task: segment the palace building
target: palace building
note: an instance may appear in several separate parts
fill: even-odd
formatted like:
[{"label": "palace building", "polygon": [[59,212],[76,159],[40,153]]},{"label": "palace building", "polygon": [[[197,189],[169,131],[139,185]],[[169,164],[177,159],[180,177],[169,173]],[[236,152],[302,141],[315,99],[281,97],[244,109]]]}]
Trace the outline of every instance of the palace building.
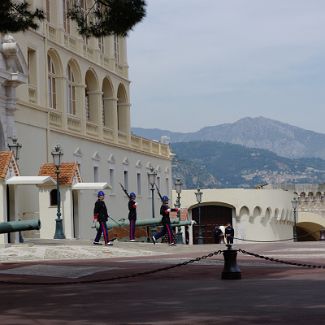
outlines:
[{"label": "palace building", "polygon": [[[121,191],[120,182],[127,190],[137,193],[139,219],[148,219],[152,217],[152,193],[148,176],[150,169],[157,172],[156,182],[161,192],[170,196],[172,184],[171,167],[171,153],[168,145],[163,143],[146,139],[132,134],[130,117],[131,103],[127,56],[127,43],[126,38],[115,36],[85,39],[79,35],[73,22],[66,18],[68,0],[55,1],[31,0],[32,8],[42,8],[46,13],[47,19],[40,23],[39,29],[8,35],[1,35],[0,66],[0,151],[6,151],[13,140],[22,145],[17,162],[21,176],[41,176],[42,165],[53,163],[51,151],[59,143],[64,153],[62,161],[71,165],[78,177],[72,178],[69,191],[61,193],[62,202],[70,202],[69,209],[66,204],[62,204],[62,217],[66,238],[92,239],[94,232],[91,228],[94,201],[97,199],[95,186],[75,188],[73,182],[98,183],[107,183],[109,188],[105,200],[110,214],[114,219],[127,218],[127,196]],[[50,197],[55,182],[48,182],[44,185],[29,180],[26,184],[22,181],[8,185],[2,196],[2,221],[41,218],[42,226],[46,231],[42,233],[42,238],[53,238],[57,205]],[[155,194],[153,205],[157,216],[160,203],[159,196]],[[48,212],[40,217],[40,205]],[[91,1],[79,1],[84,6],[91,6]],[[33,232],[33,236],[39,237],[41,233]],[[6,184],[6,176],[2,181]]]}]

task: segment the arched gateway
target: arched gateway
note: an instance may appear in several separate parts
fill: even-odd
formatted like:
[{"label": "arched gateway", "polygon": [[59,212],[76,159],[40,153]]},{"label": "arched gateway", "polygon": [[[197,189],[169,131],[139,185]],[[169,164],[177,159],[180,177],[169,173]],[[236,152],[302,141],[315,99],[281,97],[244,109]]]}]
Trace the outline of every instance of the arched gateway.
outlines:
[{"label": "arched gateway", "polygon": [[214,230],[217,224],[222,228],[228,223],[232,224],[232,220],[234,212],[234,207],[230,205],[222,203],[205,203],[203,204],[197,205],[192,208],[192,218],[196,223],[193,227],[193,243],[196,244],[198,243],[199,231],[201,226],[201,230],[204,244],[211,244],[215,243]]}]

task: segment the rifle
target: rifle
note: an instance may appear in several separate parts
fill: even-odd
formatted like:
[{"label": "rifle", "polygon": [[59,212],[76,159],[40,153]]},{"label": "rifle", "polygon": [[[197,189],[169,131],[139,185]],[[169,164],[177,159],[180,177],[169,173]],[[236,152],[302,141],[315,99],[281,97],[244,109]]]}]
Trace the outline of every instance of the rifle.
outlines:
[{"label": "rifle", "polygon": [[162,202],[162,196],[158,187],[155,182],[155,186],[157,190],[157,192]]},{"label": "rifle", "polygon": [[125,188],[121,183],[119,183],[124,193],[126,194],[129,199],[130,199],[130,195],[129,194]]}]

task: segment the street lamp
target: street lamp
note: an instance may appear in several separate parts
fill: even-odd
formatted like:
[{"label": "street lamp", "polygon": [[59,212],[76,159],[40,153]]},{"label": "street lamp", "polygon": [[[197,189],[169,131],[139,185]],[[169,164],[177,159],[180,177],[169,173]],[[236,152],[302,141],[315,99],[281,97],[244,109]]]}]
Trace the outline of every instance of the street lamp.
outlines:
[{"label": "street lamp", "polygon": [[183,183],[182,183],[181,179],[177,178],[179,179],[176,179],[174,186],[175,184],[175,190],[177,194],[177,198],[176,200],[175,207],[180,208],[181,204],[180,200],[181,198],[180,193],[181,195],[182,187]]},{"label": "street lamp", "polygon": [[195,193],[197,202],[198,202],[199,214],[199,227],[198,240],[198,244],[203,244],[204,242],[202,234],[201,221],[201,207],[200,205],[202,201],[202,199],[203,191],[202,193],[199,187]]},{"label": "street lamp", "polygon": [[150,169],[150,172],[148,172],[148,176],[149,184],[151,185],[152,199],[152,217],[155,218],[154,200],[154,189],[157,173],[152,166]]},{"label": "street lamp", "polygon": [[[148,179],[150,186],[151,184],[151,188],[152,204],[152,218],[155,218],[155,214],[154,199],[154,189],[157,173],[154,169],[155,168],[151,167],[149,172],[148,173]],[[150,228],[151,227],[147,226],[147,242],[150,242],[150,238],[151,236],[150,232]]]},{"label": "street lamp", "polygon": [[12,144],[9,144],[8,142],[8,146],[11,152],[12,151],[13,153],[16,161],[20,160],[19,159],[19,152],[22,147],[22,146],[18,141],[17,137],[14,136],[10,139],[12,139]]},{"label": "street lamp", "polygon": [[[183,184],[181,180],[182,179],[177,178],[174,184],[176,193],[177,193],[177,197],[175,205],[176,208],[180,208],[181,206],[181,200],[180,202],[181,197],[180,195],[182,190],[182,186]],[[180,225],[178,228],[177,226],[176,241],[179,244],[183,244],[183,239]],[[177,212],[178,221],[180,221],[180,211]]]},{"label": "street lamp", "polygon": [[60,145],[59,144],[55,146],[51,152],[52,158],[53,156],[53,161],[56,168],[55,174],[56,172],[57,188],[57,212],[56,225],[54,239],[65,239],[65,236],[63,230],[60,206],[60,198],[59,179],[60,171],[61,159],[63,155],[63,151]]},{"label": "street lamp", "polygon": [[296,228],[297,222],[297,216],[298,200],[295,198],[294,197],[292,201],[291,201],[293,209],[294,224],[293,231],[293,238],[294,242],[297,242],[297,226]]}]

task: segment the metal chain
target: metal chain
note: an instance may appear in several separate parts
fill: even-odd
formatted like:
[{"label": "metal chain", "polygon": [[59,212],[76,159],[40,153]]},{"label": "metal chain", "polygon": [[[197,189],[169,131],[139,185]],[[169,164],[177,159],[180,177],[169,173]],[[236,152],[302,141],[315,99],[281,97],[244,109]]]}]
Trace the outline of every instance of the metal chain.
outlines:
[{"label": "metal chain", "polygon": [[244,254],[250,255],[255,257],[279,263],[297,266],[307,267],[310,268],[314,268],[325,269],[325,265],[315,265],[311,264],[301,263],[286,261],[274,258],[261,255],[254,253],[252,253],[242,249],[238,249],[238,251]]},{"label": "metal chain", "polygon": [[4,284],[27,285],[33,285],[37,286],[42,285],[63,285],[82,284],[97,283],[125,279],[138,277],[139,276],[148,275],[164,271],[183,266],[209,258],[215,255],[221,254],[224,251],[219,250],[184,262],[178,263],[174,265],[163,267],[152,270],[140,272],[124,275],[112,277],[111,278],[92,280],[76,281],[54,282],[56,283],[48,282],[41,283],[37,282],[28,282],[8,281],[0,280],[0,284]]}]

